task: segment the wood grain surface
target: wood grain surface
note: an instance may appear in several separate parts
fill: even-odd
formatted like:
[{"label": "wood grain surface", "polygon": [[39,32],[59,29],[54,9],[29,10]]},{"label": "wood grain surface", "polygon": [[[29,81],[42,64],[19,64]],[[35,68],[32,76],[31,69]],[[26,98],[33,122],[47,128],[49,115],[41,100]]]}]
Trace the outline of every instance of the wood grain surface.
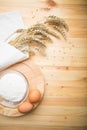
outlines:
[{"label": "wood grain surface", "polygon": [[45,57],[44,57],[37,55],[31,59],[32,61],[40,67],[45,79],[45,92],[44,99],[36,110],[29,114],[20,118],[9,118],[1,116],[0,117],[0,129],[3,130],[17,129],[26,130],[65,130],[83,130],[87,129],[87,1],[85,0],[0,0],[0,13],[2,13],[10,11],[18,10],[22,16],[25,26],[26,27],[30,26],[38,21],[42,20],[45,16],[47,16],[51,14],[54,14],[60,17],[64,18],[69,25],[70,29],[69,36],[69,42],[65,43],[63,40],[62,43],[58,40],[58,44],[55,43],[48,46],[47,52],[47,56]]}]

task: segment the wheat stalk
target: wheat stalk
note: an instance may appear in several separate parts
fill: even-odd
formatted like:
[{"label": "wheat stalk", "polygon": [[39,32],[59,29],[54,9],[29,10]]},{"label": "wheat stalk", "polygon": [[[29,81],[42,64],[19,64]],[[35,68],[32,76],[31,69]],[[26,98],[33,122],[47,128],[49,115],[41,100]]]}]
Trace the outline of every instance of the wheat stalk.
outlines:
[{"label": "wheat stalk", "polygon": [[21,47],[25,44],[26,46],[26,44],[30,46],[29,47],[33,46],[34,48],[34,46],[38,48],[38,49],[43,55],[43,52],[46,48],[46,46],[44,42],[38,38],[33,35],[34,36],[31,36],[20,38],[17,37],[16,39],[16,43],[15,41],[11,41],[10,44],[15,46],[16,48],[20,48]]},{"label": "wheat stalk", "polygon": [[63,37],[66,41],[67,40],[67,36],[65,30],[59,27],[60,26],[55,26],[54,24],[53,28],[59,32]]},{"label": "wheat stalk", "polygon": [[44,32],[57,38],[60,39],[59,35],[50,29],[46,26],[44,25],[46,24],[41,23],[39,24],[37,24],[32,27],[29,31],[31,32],[33,30],[37,30],[44,31]]},{"label": "wheat stalk", "polygon": [[[56,16],[52,15],[53,16],[48,16],[45,21],[44,23],[40,23],[36,24],[31,27],[27,29],[19,29],[15,32],[20,34],[19,35],[19,36],[14,39],[14,40],[9,42],[9,44],[13,45],[14,46],[24,52],[29,52],[31,56],[36,54],[38,51],[42,54],[45,55],[46,43],[48,42],[52,43],[52,39],[51,39],[50,35],[56,37],[58,39],[60,39],[60,37],[58,33],[56,32],[55,31],[55,30],[59,32],[64,38],[65,40],[67,39],[66,35],[66,31],[69,31],[69,27],[68,26],[64,20]],[[29,48],[24,50],[20,49],[24,46],[26,46],[29,45]],[[54,30],[51,29],[54,28]]]},{"label": "wheat stalk", "polygon": [[41,38],[43,40],[49,40],[47,41],[52,42],[51,38],[50,37],[47,32],[44,31],[39,29],[40,30],[34,30],[34,31],[33,35],[37,36],[35,37],[42,36],[38,38]]},{"label": "wheat stalk", "polygon": [[46,21],[43,23],[47,23],[51,25],[52,23],[52,25],[56,25],[60,27],[63,27],[67,30],[65,31],[69,31],[69,28],[67,24],[63,19],[53,15],[48,17],[47,17]]}]

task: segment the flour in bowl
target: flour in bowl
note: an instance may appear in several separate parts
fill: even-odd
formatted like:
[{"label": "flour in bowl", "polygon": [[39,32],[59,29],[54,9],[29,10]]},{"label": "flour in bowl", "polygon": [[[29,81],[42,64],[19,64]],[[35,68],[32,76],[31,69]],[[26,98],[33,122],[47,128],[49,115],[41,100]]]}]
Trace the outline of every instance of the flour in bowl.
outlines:
[{"label": "flour in bowl", "polygon": [[0,82],[0,96],[6,100],[13,102],[20,102],[23,98],[24,100],[25,95],[26,97],[27,89],[27,82],[24,76],[22,76],[22,74],[18,72],[9,72],[5,74],[1,77]]}]

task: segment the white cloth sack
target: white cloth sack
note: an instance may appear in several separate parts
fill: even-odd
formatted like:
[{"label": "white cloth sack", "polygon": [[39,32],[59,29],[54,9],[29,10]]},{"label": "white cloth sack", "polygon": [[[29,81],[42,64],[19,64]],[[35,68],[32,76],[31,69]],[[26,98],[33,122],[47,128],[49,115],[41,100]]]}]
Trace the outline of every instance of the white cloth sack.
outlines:
[{"label": "white cloth sack", "polygon": [[24,28],[24,25],[21,17],[19,13],[20,12],[10,12],[8,13],[0,14],[0,71],[10,66],[11,65],[26,59],[30,56],[26,54],[25,54],[19,50],[5,42],[4,41],[13,33],[14,33],[17,29]]}]

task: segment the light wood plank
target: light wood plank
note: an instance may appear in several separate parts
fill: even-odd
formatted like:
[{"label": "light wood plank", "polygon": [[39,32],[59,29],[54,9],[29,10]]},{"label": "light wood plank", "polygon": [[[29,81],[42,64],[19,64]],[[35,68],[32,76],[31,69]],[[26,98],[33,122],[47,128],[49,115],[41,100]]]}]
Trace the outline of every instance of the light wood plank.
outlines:
[{"label": "light wood plank", "polygon": [[28,126],[23,126],[25,125],[21,126],[19,125],[16,125],[12,126],[1,126],[0,129],[3,130],[16,130],[14,129],[19,130],[19,129],[24,130],[74,130],[72,129],[77,130],[86,130],[87,128],[85,127],[54,127],[56,128],[48,127],[42,127]]}]

